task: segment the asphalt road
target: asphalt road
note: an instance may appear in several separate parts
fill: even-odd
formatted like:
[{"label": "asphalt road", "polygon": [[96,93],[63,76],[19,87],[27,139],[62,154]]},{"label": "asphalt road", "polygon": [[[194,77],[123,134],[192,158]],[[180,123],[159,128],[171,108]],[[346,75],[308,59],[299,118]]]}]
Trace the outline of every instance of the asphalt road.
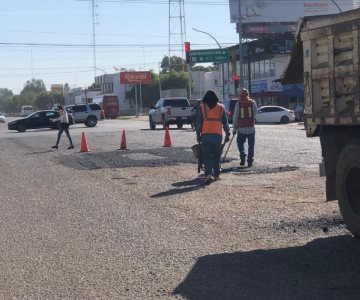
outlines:
[{"label": "asphalt road", "polygon": [[[56,130],[31,130],[21,133],[7,131],[4,124],[0,124],[0,163],[1,169],[0,196],[0,299],[253,299],[358,299],[360,295],[359,280],[359,243],[349,235],[343,223],[336,202],[324,203],[324,179],[318,177],[318,162],[322,161],[318,138],[307,139],[302,125],[257,125],[255,164],[253,169],[240,169],[235,140],[230,148],[227,161],[223,165],[222,180],[204,188],[197,173],[196,161],[188,148],[196,142],[194,132],[189,128],[170,130],[173,147],[164,149],[164,129],[149,130],[147,121],[141,118],[125,120],[106,120],[93,129],[79,124],[72,127],[71,132],[76,148],[66,151],[68,144],[64,135],[58,150],[51,150],[56,138]],[[91,153],[79,153],[81,137],[84,131]],[[128,151],[118,151],[123,128],[126,132]]]}]

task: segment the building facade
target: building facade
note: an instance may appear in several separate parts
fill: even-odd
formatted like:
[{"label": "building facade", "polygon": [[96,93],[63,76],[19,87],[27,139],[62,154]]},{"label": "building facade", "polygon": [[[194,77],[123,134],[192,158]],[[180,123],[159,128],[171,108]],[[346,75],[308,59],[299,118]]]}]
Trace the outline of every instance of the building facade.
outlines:
[{"label": "building facade", "polygon": [[[290,55],[294,42],[294,35],[279,35],[271,38],[264,38],[246,42],[242,44],[243,60],[243,71],[244,87],[250,91],[252,97],[260,106],[267,105],[278,105],[290,108],[294,106],[298,103],[303,103],[304,99],[303,92],[303,87],[297,85],[295,94],[293,87],[283,87],[279,79],[280,79],[290,59]],[[240,74],[239,55],[239,46],[237,45],[232,47],[228,48],[231,54],[231,62],[224,64],[226,81],[234,87],[235,84],[233,79],[235,75]],[[229,97],[232,98],[238,96],[239,88],[229,89]]]}]

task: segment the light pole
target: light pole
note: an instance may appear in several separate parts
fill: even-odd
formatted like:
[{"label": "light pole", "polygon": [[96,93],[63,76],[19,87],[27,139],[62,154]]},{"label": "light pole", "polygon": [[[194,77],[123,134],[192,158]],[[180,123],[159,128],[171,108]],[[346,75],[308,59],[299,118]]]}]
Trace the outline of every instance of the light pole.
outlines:
[{"label": "light pole", "polygon": [[103,74],[107,74],[107,72],[103,69],[97,67],[93,68],[101,71],[105,73]]},{"label": "light pole", "polygon": [[335,0],[330,0],[338,9],[340,12],[341,14],[342,12],[342,10],[338,4],[337,4]]},{"label": "light pole", "polygon": [[[225,90],[224,73],[224,65],[222,64],[221,63],[222,80],[222,89],[223,99],[224,101],[225,95]],[[194,28],[192,28],[193,30],[198,32],[203,33],[211,37],[217,44],[220,49],[222,49],[221,45],[219,43],[216,39],[215,37],[208,33]]]}]

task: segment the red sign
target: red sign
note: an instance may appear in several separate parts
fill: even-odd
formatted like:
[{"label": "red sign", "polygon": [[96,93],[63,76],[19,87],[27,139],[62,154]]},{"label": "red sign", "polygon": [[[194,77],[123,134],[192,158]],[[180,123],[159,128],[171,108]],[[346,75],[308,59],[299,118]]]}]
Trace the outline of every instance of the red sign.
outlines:
[{"label": "red sign", "polygon": [[141,71],[137,72],[121,72],[120,75],[120,83],[123,84],[149,84],[153,81],[152,80],[151,72],[147,71]]}]

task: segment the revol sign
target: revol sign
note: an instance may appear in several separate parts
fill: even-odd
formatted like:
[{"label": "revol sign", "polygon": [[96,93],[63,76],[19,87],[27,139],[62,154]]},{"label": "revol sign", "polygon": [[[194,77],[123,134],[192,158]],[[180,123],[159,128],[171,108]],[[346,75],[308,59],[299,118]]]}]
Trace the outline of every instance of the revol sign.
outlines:
[{"label": "revol sign", "polygon": [[228,62],[229,60],[229,53],[228,49],[207,49],[205,50],[191,50],[190,55],[191,59],[191,63],[195,63],[220,62]]}]

